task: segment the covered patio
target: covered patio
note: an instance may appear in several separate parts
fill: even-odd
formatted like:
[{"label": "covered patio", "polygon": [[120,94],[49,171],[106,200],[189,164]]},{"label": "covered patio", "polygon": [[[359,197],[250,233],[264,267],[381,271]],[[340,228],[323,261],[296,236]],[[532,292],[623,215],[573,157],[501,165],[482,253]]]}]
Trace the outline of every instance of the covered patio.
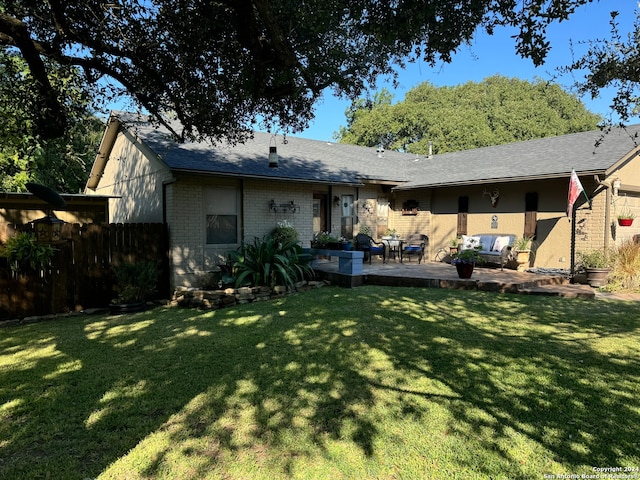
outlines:
[{"label": "covered patio", "polygon": [[339,272],[337,258],[315,260],[314,269],[320,277],[343,287],[355,287],[365,285],[395,286],[458,289],[491,291],[495,292],[559,296],[575,298],[595,298],[595,291],[588,285],[570,284],[567,276],[560,273],[550,273],[521,272],[515,270],[476,266],[471,277],[467,279],[459,279],[455,267],[447,263],[432,261],[423,262],[419,264],[415,261],[401,263],[391,260],[385,263],[374,257],[371,264],[364,262],[362,269],[362,274],[348,275]]}]

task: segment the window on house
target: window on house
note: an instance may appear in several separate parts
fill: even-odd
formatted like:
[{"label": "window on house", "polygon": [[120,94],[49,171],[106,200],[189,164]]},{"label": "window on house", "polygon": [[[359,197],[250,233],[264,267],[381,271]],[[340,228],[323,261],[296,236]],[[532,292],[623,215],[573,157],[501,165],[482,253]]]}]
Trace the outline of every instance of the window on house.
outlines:
[{"label": "window on house", "polygon": [[212,187],[205,190],[206,234],[206,243],[220,245],[235,244],[239,243],[239,190],[234,187],[223,187]]}]

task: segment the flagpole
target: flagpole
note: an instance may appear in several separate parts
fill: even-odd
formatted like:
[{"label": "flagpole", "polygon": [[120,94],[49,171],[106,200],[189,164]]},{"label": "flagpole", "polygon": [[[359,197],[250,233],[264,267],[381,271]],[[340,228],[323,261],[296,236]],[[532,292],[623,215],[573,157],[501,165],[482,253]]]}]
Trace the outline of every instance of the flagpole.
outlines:
[{"label": "flagpole", "polygon": [[575,228],[576,220],[576,208],[572,208],[571,229],[570,252],[570,283],[574,283],[575,269],[575,249],[576,227]]}]

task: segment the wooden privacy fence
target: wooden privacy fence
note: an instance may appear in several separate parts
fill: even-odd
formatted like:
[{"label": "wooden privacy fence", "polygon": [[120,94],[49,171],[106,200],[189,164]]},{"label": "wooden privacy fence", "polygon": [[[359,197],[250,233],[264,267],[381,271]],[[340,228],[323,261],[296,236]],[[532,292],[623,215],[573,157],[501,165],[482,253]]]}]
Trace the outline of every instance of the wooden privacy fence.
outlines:
[{"label": "wooden privacy fence", "polygon": [[[123,262],[140,262],[149,261],[157,263],[160,273],[156,288],[158,297],[167,297],[169,288],[168,237],[166,224],[64,224],[60,241],[54,243],[55,253],[49,269],[40,273],[27,275],[21,274],[15,275],[8,266],[6,258],[0,259],[0,320],[5,319],[64,312],[108,305],[117,295],[116,283],[113,268]],[[15,227],[15,231],[32,231],[33,224]]]}]

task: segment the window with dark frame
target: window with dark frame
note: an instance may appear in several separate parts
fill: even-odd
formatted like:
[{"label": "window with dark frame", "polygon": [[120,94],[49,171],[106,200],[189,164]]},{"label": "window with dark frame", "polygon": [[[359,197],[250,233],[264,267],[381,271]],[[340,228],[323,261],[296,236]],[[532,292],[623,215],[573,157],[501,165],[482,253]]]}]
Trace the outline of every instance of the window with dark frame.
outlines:
[{"label": "window with dark frame", "polygon": [[237,187],[233,186],[216,186],[207,188],[204,190],[204,203],[206,223],[206,245],[233,245],[239,243],[239,191]]}]

